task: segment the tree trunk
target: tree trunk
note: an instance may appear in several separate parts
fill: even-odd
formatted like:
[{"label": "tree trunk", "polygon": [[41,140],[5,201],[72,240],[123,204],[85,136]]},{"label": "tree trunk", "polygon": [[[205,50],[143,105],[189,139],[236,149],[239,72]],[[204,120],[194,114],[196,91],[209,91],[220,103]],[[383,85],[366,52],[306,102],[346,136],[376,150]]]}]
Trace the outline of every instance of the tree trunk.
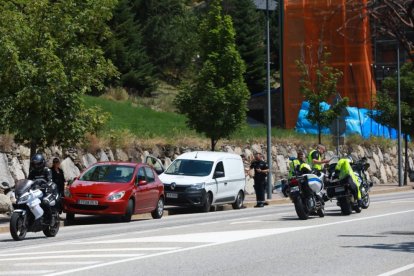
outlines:
[{"label": "tree trunk", "polygon": [[217,140],[213,138],[211,138],[211,151],[215,152],[213,151],[215,151],[215,147],[217,143]]},{"label": "tree trunk", "polygon": [[[37,142],[33,140],[30,143],[30,159],[32,159],[32,158],[37,152]],[[30,172],[32,168],[31,167],[31,161],[30,163],[29,170]]]},{"label": "tree trunk", "polygon": [[404,174],[403,186],[407,185],[407,181],[409,168],[408,151],[408,134],[406,134],[404,135],[405,149],[405,159]]},{"label": "tree trunk", "polygon": [[321,144],[322,144],[321,141],[321,127],[318,123],[318,143]]}]

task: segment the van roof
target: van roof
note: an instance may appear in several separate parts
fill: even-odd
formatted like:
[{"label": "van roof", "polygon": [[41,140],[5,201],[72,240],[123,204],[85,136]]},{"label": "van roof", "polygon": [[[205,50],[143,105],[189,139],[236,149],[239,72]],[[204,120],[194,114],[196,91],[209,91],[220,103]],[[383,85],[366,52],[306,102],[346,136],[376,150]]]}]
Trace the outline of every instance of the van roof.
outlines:
[{"label": "van roof", "polygon": [[242,158],[239,155],[231,153],[223,152],[200,151],[199,151],[196,151],[192,152],[188,152],[181,155],[176,159],[197,159],[209,161],[214,161],[221,158],[226,157],[230,157],[240,159]]}]

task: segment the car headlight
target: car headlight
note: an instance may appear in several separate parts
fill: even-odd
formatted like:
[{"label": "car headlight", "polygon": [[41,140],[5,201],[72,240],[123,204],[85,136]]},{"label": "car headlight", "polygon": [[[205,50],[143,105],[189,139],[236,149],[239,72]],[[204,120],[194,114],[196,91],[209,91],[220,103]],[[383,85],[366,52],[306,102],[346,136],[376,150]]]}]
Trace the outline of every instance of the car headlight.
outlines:
[{"label": "car headlight", "polygon": [[192,187],[196,189],[204,189],[205,187],[205,182],[201,183],[198,183],[193,185]]},{"label": "car headlight", "polygon": [[122,192],[115,193],[108,197],[108,200],[118,200],[122,198],[125,194],[125,191],[120,191]]},{"label": "car headlight", "polygon": [[64,190],[64,196],[70,198],[71,196],[71,194],[68,188]]}]

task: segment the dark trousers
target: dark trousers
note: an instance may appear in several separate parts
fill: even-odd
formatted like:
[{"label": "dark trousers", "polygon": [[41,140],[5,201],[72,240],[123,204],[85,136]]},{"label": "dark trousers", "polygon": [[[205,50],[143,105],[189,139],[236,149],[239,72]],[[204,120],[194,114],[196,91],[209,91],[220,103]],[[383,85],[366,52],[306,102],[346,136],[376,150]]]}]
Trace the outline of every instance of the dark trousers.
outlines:
[{"label": "dark trousers", "polygon": [[254,182],[254,187],[256,195],[256,199],[258,203],[264,203],[265,201],[265,191],[266,183],[265,179],[255,179]]}]

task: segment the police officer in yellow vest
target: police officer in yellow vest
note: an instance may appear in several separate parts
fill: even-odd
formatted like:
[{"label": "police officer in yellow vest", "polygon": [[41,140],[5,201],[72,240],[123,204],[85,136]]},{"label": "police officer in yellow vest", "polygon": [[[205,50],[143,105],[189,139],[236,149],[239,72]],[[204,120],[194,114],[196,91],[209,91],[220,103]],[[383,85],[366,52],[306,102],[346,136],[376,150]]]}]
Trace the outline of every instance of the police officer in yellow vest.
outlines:
[{"label": "police officer in yellow vest", "polygon": [[310,165],[312,169],[318,172],[322,171],[323,167],[322,165],[325,164],[329,163],[329,160],[325,159],[322,159],[322,157],[326,150],[325,146],[319,144],[316,149],[311,151],[308,156],[308,164]]},{"label": "police officer in yellow vest", "polygon": [[353,161],[351,157],[347,157],[345,158],[341,158],[338,162],[335,168],[335,174],[338,175],[338,178],[341,183],[347,183],[350,185],[352,193],[357,200],[358,205],[361,206],[361,199],[360,184],[358,178],[355,174],[351,166],[351,165]]},{"label": "police officer in yellow vest", "polygon": [[306,160],[303,151],[298,151],[297,158],[292,160],[291,161],[289,167],[289,174],[288,179],[293,178],[291,177],[297,176],[300,172],[300,166],[305,163],[306,165]]}]

